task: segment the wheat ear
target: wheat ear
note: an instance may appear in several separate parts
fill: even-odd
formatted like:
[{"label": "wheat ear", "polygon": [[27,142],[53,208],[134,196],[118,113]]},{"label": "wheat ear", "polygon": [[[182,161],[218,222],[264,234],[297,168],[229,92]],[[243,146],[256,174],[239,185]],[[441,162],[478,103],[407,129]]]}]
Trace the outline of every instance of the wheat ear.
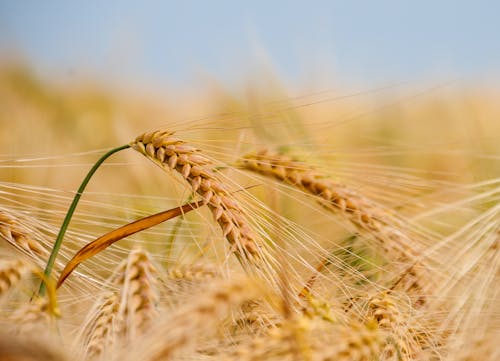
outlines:
[{"label": "wheat ear", "polygon": [[193,191],[202,197],[203,201],[207,204],[223,232],[224,237],[235,247],[237,252],[246,259],[253,259],[259,257],[259,246],[244,213],[243,209],[231,196],[229,191],[213,170],[213,164],[208,158],[202,155],[198,149],[185,144],[184,141],[173,138],[173,133],[165,131],[156,131],[140,135],[130,146],[141,153],[164,169],[172,170],[180,174],[191,186]]},{"label": "wheat ear", "polygon": [[245,169],[276,179],[317,197],[328,210],[342,213],[353,224],[360,229],[367,231],[375,237],[386,256],[394,261],[413,265],[404,274],[406,282],[398,281],[399,286],[404,285],[406,290],[413,289],[421,289],[420,281],[413,261],[415,252],[408,246],[410,238],[402,231],[403,227],[399,220],[391,218],[389,222],[386,212],[373,202],[344,185],[334,181],[304,164],[293,160],[285,155],[263,151],[246,155],[242,160],[242,164]]},{"label": "wheat ear", "polygon": [[156,287],[156,279],[157,271],[155,267],[152,263],[148,253],[141,249],[135,249],[130,252],[126,260],[119,265],[113,281],[112,285],[120,288],[121,295],[119,312],[124,323],[124,330],[128,338],[131,339],[147,330],[152,323],[157,314],[158,293]]},{"label": "wheat ear", "polygon": [[0,260],[0,296],[4,295],[11,289],[17,285],[25,276],[29,274],[32,269],[25,261],[21,260],[16,260],[6,261]]},{"label": "wheat ear", "polygon": [[157,271],[151,261],[148,253],[141,249],[134,249],[129,254],[127,258],[120,263],[108,281],[108,287],[115,289],[117,291],[111,291],[97,301],[84,328],[85,351],[88,358],[94,358],[104,354],[105,350],[109,349],[115,341],[125,338],[130,340],[144,333],[151,325],[157,313],[158,294],[156,288],[156,277]]},{"label": "wheat ear", "polygon": [[22,220],[13,214],[4,210],[0,210],[0,237],[10,244],[15,248],[25,254],[37,260],[46,255],[47,251],[42,246],[31,234],[31,233],[27,227],[23,226]]},{"label": "wheat ear", "polygon": [[119,326],[118,314],[119,306],[119,298],[116,293],[110,292],[100,299],[92,313],[92,317],[85,327],[84,335],[85,353],[87,359],[92,359],[102,354],[106,349],[110,347],[115,339],[116,335],[116,330]]}]

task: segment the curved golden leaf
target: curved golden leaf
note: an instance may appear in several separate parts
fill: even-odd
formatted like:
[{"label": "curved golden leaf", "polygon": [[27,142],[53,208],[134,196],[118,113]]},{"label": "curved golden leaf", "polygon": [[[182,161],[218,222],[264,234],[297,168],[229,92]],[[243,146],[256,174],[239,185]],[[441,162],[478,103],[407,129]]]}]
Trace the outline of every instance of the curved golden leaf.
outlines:
[{"label": "curved golden leaf", "polygon": [[79,250],[71,260],[67,263],[58,280],[56,288],[58,288],[63,284],[65,280],[79,264],[102,251],[114,243],[126,237],[154,226],[165,221],[191,211],[197,208],[203,204],[203,201],[199,201],[190,203],[137,220],[124,226],[118,228],[96,239]]}]

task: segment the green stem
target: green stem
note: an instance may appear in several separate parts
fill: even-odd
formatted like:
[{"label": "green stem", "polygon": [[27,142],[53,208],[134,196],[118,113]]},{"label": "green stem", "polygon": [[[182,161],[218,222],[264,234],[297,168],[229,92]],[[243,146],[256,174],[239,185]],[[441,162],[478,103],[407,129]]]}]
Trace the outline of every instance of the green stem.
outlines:
[{"label": "green stem", "polygon": [[[50,279],[50,277],[57,255],[62,244],[63,239],[71,219],[82,194],[88,183],[93,175],[102,163],[110,156],[115,153],[130,147],[128,144],[113,149],[104,154],[94,165],[88,173],[82,182],[69,208],[59,231],[44,272],[46,279]],[[39,289],[38,294],[42,296],[45,292],[46,287],[45,282],[42,282]]]}]

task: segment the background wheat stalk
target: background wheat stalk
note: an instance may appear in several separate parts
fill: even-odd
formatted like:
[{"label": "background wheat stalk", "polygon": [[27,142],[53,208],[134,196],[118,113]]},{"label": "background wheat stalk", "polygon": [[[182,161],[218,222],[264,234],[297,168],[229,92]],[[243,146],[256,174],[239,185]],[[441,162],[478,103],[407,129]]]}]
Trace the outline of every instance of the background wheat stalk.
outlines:
[{"label": "background wheat stalk", "polygon": [[356,192],[345,185],[335,181],[320,173],[304,163],[295,161],[283,154],[271,153],[265,150],[259,152],[245,155],[240,162],[244,168],[278,180],[315,196],[324,207],[336,213],[342,214],[359,229],[373,235],[378,242],[377,248],[390,260],[407,266],[392,286],[407,291],[413,290],[419,297],[418,303],[424,302],[424,298],[420,291],[422,290],[422,284],[430,282],[429,277],[425,273],[420,263],[415,262],[418,253],[415,249],[418,242],[405,233],[405,225],[399,220],[390,216],[388,212],[366,197]]}]

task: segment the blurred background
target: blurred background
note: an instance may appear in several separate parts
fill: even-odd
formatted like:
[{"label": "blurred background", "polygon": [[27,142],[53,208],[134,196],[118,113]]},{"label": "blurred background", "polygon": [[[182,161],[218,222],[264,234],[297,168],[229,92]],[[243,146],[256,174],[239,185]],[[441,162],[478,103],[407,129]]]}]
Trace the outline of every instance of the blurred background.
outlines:
[{"label": "blurred background", "polygon": [[58,1],[50,0],[42,2],[1,0],[0,5],[0,45],[4,60],[24,60],[40,77],[70,81],[77,77],[95,76],[108,84],[142,84],[173,88],[198,88],[207,76],[227,84],[239,85],[243,79],[265,68],[273,72],[289,89],[308,86],[358,86],[364,89],[405,81],[419,82],[439,79],[496,84],[490,77],[499,75],[500,51],[498,15],[500,8],[498,1],[426,0],[416,2],[391,0],[371,1],[231,1],[227,0],[203,1]]},{"label": "blurred background", "polygon": [[[420,170],[425,176],[476,182],[500,175],[500,113],[499,90],[500,78],[499,3],[495,1],[291,1],[57,1],[0,1],[0,147],[2,180],[73,189],[96,157],[95,152],[127,142],[139,133],[159,127],[190,131],[186,136],[209,150],[219,148],[213,155],[218,158],[244,150],[241,143],[271,148],[288,147],[302,153],[316,151],[317,161],[330,168],[359,163]],[[53,167],[66,167],[63,178]]]}]

